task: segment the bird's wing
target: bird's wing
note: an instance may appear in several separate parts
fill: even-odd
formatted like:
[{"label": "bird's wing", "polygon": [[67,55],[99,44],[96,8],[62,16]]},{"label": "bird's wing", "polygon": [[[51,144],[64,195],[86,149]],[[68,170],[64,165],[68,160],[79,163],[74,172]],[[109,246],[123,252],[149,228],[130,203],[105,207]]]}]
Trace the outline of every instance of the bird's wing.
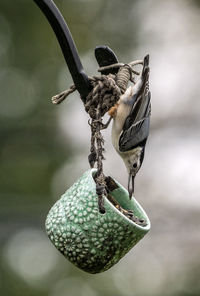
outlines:
[{"label": "bird's wing", "polygon": [[134,124],[127,130],[126,130],[123,132],[122,133],[119,140],[119,149],[121,152],[125,152],[133,149],[138,146],[146,141],[149,134],[150,118],[150,116],[149,116]]},{"label": "bird's wing", "polygon": [[119,150],[122,152],[128,151],[134,148],[146,140],[149,134],[150,118],[151,108],[150,99],[151,95],[149,91],[149,56],[145,56],[144,61],[143,70],[140,78],[141,80],[141,84],[139,89],[134,95],[133,101],[135,102],[129,115],[126,120],[124,124],[122,133],[119,140]]}]

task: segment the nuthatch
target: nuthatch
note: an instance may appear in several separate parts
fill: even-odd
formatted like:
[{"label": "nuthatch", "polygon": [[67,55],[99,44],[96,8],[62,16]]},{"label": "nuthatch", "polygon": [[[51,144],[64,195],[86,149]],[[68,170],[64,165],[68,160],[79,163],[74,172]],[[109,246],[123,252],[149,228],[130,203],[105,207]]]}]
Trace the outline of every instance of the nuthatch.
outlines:
[{"label": "nuthatch", "polygon": [[[144,59],[143,65],[143,69],[135,85],[129,87],[126,91],[120,98],[116,105],[109,110],[109,115],[113,118],[112,133],[112,142],[114,147],[119,154],[122,158],[125,164],[128,171],[129,176],[128,181],[128,187],[130,200],[134,191],[134,179],[141,166],[143,161],[146,142],[149,134],[150,119],[151,107],[150,101],[149,82],[149,54]],[[132,186],[130,186],[131,180],[132,182]]]}]

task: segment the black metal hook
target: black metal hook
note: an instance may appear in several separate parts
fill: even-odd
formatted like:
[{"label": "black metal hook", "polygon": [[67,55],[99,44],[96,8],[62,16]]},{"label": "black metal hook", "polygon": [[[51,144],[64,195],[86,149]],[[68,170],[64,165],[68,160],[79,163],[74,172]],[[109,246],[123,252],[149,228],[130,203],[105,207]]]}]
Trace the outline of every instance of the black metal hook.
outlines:
[{"label": "black metal hook", "polygon": [[[92,86],[87,75],[84,70],[78,54],[78,52],[69,29],[61,13],[52,0],[32,0],[37,4],[48,20],[51,26],[54,31],[63,53],[66,62],[70,72],[75,85],[77,89],[80,94],[81,98],[84,103],[87,96],[91,90]],[[95,55],[98,63],[100,67],[101,67],[117,63],[118,59],[114,53],[109,47],[105,46],[100,46],[95,48]],[[118,69],[114,69],[106,70],[101,73],[106,75],[110,73],[116,74]]]},{"label": "black metal hook", "polygon": [[63,53],[65,60],[67,64],[73,80],[76,87],[80,94],[83,101],[85,101],[85,99],[91,90],[92,88],[88,77],[84,71],[82,64],[79,57],[77,49],[72,37],[69,29],[63,17],[53,1],[49,0],[33,0],[39,7],[45,15],[54,31]]}]

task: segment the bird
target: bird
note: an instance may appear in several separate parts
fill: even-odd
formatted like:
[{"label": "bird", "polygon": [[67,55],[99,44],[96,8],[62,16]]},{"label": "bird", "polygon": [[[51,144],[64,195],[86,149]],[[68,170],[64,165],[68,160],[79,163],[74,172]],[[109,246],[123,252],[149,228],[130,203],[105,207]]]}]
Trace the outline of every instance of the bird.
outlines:
[{"label": "bird", "polygon": [[112,129],[112,144],[117,152],[123,160],[128,172],[128,186],[129,198],[131,199],[134,192],[134,179],[143,162],[146,144],[149,133],[151,110],[151,94],[149,90],[149,74],[150,70],[149,65],[149,55],[145,55],[143,62],[143,68],[137,82],[133,85],[127,88],[124,94],[121,95],[117,103],[110,109],[108,113],[113,120]]}]

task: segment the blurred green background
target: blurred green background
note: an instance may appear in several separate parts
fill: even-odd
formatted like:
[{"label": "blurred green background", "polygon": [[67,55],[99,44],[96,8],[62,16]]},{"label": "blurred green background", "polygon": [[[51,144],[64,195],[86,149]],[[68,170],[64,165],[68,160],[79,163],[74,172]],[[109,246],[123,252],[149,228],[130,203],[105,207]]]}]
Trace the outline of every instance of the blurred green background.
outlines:
[{"label": "blurred green background", "polygon": [[[97,64],[94,57],[94,49],[96,45],[108,45],[115,51],[121,62],[129,62],[135,59],[141,59],[146,53],[150,53],[151,61],[152,118],[151,133],[147,146],[144,164],[137,177],[135,195],[147,212],[152,222],[152,228],[148,236],[115,266],[103,274],[91,275],[83,272],[74,267],[52,246],[45,233],[44,224],[47,212],[60,195],[88,168],[87,157],[89,149],[89,129],[87,125],[87,117],[77,93],[58,106],[52,106],[50,98],[55,94],[67,88],[72,81],[56,39],[49,25],[39,9],[32,0],[0,0],[0,211],[0,294],[11,296],[17,295],[36,296],[92,296],[109,295],[142,296],[148,295],[177,296],[200,296],[200,214],[200,184],[199,180],[200,164],[199,154],[200,148],[199,128],[200,124],[199,56],[200,2],[183,0],[158,1],[154,0],[141,1],[137,0],[71,0],[55,1],[67,21],[79,51],[84,67],[89,75],[97,74]],[[127,174],[123,164],[110,145],[110,129],[105,132],[106,150],[105,171],[126,186]]]}]

